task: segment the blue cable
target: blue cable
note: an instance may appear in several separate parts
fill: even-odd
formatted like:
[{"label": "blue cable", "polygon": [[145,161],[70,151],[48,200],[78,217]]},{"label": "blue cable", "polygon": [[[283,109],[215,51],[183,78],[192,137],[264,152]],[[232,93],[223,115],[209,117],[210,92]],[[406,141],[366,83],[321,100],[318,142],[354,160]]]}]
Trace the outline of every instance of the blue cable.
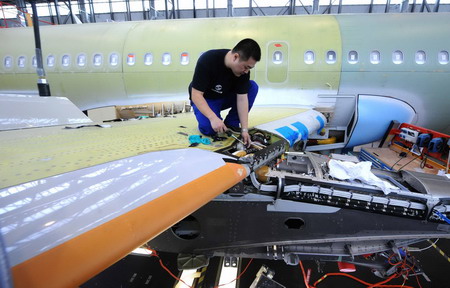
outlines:
[{"label": "blue cable", "polygon": [[446,222],[448,223],[446,224],[450,224],[450,219],[448,218],[444,215],[438,211],[437,210],[433,210],[436,215],[440,217],[440,218]]}]

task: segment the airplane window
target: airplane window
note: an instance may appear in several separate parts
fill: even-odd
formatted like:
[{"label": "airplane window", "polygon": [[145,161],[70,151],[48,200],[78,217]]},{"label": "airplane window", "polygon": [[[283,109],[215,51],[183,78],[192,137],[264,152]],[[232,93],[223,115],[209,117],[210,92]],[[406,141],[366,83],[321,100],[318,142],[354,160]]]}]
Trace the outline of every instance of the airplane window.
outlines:
[{"label": "airplane window", "polygon": [[118,53],[112,53],[111,55],[110,53],[109,62],[110,66],[117,66],[119,62],[119,57]]},{"label": "airplane window", "polygon": [[403,62],[403,53],[401,51],[397,50],[393,52],[392,56],[392,60],[394,64],[402,64]]},{"label": "airplane window", "polygon": [[4,59],[4,67],[7,68],[11,68],[12,66],[13,60],[11,56],[6,56]]},{"label": "airplane window", "polygon": [[37,66],[37,61],[36,56],[33,56],[32,59],[32,66],[36,68]]},{"label": "airplane window", "polygon": [[327,51],[326,58],[326,63],[328,64],[332,64],[336,63],[336,52],[331,50],[329,51]]},{"label": "airplane window", "polygon": [[94,66],[98,66],[97,67],[101,65],[102,63],[102,55],[100,54],[95,54],[93,58],[93,62]]},{"label": "airplane window", "polygon": [[350,64],[354,64],[358,63],[358,52],[356,51],[349,51],[348,56],[348,63]]},{"label": "airplane window", "polygon": [[25,56],[20,56],[18,59],[18,67],[21,68],[25,68],[26,60]]},{"label": "airplane window", "polygon": [[166,54],[165,52],[162,56],[162,64],[168,66],[166,65],[170,65],[171,61],[171,54],[166,52]]},{"label": "airplane window", "polygon": [[47,66],[50,67],[54,67],[55,63],[55,57],[52,55],[48,55],[47,60]]},{"label": "airplane window", "polygon": [[144,56],[144,64],[148,66],[151,65],[152,65],[153,61],[153,54],[151,53],[146,53]]},{"label": "airplane window", "polygon": [[127,63],[130,67],[131,66],[135,65],[136,59],[136,55],[133,53],[129,53],[127,56]]},{"label": "airplane window", "polygon": [[449,52],[447,51],[440,51],[438,56],[438,60],[440,64],[445,65],[449,63]]},{"label": "airplane window", "polygon": [[77,65],[80,67],[82,67],[86,66],[86,54],[79,54],[77,57]]},{"label": "airplane window", "polygon": [[63,63],[61,63],[63,67],[68,67],[70,64],[70,55],[66,54],[64,56],[63,54],[61,61]]},{"label": "airplane window", "polygon": [[375,50],[370,53],[370,62],[373,64],[379,64],[381,60],[381,56],[379,51],[378,51]]},{"label": "airplane window", "polygon": [[313,51],[306,51],[304,55],[304,62],[307,64],[313,64],[315,61],[315,55]]},{"label": "airplane window", "polygon": [[187,52],[183,52],[182,54],[181,52],[181,58],[180,60],[182,65],[188,65],[189,63],[189,54]]},{"label": "airplane window", "polygon": [[416,63],[420,65],[425,64],[426,60],[426,53],[424,51],[420,50],[418,51],[417,51],[415,55],[415,59]]},{"label": "airplane window", "polygon": [[273,54],[272,60],[274,64],[282,64],[283,60],[283,55],[281,51],[275,51]]}]

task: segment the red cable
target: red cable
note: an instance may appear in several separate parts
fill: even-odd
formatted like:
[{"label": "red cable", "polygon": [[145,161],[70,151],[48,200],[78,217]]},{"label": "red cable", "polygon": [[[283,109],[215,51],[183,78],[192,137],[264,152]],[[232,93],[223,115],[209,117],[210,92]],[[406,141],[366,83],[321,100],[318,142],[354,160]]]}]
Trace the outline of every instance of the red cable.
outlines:
[{"label": "red cable", "polygon": [[[163,264],[162,260],[159,256],[156,250],[146,247],[148,248],[145,248],[151,252],[150,256],[154,256],[157,257],[162,268],[168,272],[173,278],[181,282],[187,286],[187,287],[192,288],[191,286],[190,286],[185,282],[181,279],[175,275]],[[217,287],[227,285],[239,279],[246,271],[252,262],[253,260],[253,258],[250,259],[250,260],[243,271],[234,279],[228,283],[217,285],[219,286],[214,286]]]},{"label": "red cable", "polygon": [[231,281],[227,283],[218,285],[219,286],[215,286],[215,288],[218,287],[222,286],[227,285],[239,279],[240,279],[240,278],[246,271],[248,267],[249,267],[253,260],[253,258],[250,259],[250,260],[243,271],[234,279]]},{"label": "red cable", "polygon": [[[368,288],[379,287],[383,287],[386,285],[381,285],[388,282],[395,278],[399,277],[399,275],[395,274],[392,275],[386,279],[377,283],[374,284],[370,284],[372,285],[368,286]],[[399,286],[402,287],[403,287],[403,285]],[[391,286],[390,284],[389,286]]]},{"label": "red cable", "polygon": [[[318,280],[311,287],[306,281],[306,277],[303,266],[300,262],[300,265],[304,279],[306,287],[309,288],[315,288],[322,281],[329,276],[344,276],[352,279],[371,288],[375,287],[390,288],[398,287],[405,288],[414,288],[410,286],[405,286],[404,283],[401,285],[382,285],[388,282],[395,278],[396,278],[402,275],[401,273],[396,273],[392,275],[388,278],[380,282],[373,284],[364,281],[356,277],[349,274],[343,273],[328,273],[323,276]],[[392,254],[388,259],[388,263],[393,266],[401,264],[400,267],[403,269],[400,271],[406,271],[407,276],[414,266],[412,267],[406,263],[406,258],[396,263],[392,263],[391,258],[396,254]]]},{"label": "red cable", "polygon": [[168,272],[173,278],[181,282],[187,286],[187,287],[192,288],[191,286],[190,286],[185,282],[181,279],[175,275],[163,264],[162,260],[159,256],[156,250],[149,248],[145,248],[151,252],[150,256],[152,256],[157,257],[162,268]]},{"label": "red cable", "polygon": [[301,269],[303,277],[303,278],[306,288],[316,288],[314,287],[309,285],[308,280],[307,282],[307,277],[303,266],[302,261],[299,261],[299,265]]}]

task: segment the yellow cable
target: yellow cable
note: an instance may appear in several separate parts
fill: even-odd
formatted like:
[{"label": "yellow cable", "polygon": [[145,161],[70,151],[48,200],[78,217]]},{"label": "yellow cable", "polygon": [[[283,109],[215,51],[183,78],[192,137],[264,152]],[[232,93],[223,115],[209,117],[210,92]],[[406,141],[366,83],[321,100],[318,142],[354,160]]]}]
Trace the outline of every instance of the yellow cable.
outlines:
[{"label": "yellow cable", "polygon": [[440,254],[449,262],[450,262],[450,257],[446,255],[444,251],[440,249],[437,245],[428,239],[427,240],[439,253]]}]

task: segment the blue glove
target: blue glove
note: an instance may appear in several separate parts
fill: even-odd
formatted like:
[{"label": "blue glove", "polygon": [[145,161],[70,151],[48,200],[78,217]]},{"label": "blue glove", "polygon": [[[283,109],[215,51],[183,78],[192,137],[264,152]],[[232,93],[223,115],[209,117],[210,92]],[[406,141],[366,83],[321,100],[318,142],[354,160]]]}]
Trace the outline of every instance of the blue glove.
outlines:
[{"label": "blue glove", "polygon": [[202,138],[202,136],[200,135],[190,135],[188,139],[189,139],[190,144],[196,143],[201,144],[199,143],[206,145],[210,145],[211,143],[210,139],[208,138]]}]

